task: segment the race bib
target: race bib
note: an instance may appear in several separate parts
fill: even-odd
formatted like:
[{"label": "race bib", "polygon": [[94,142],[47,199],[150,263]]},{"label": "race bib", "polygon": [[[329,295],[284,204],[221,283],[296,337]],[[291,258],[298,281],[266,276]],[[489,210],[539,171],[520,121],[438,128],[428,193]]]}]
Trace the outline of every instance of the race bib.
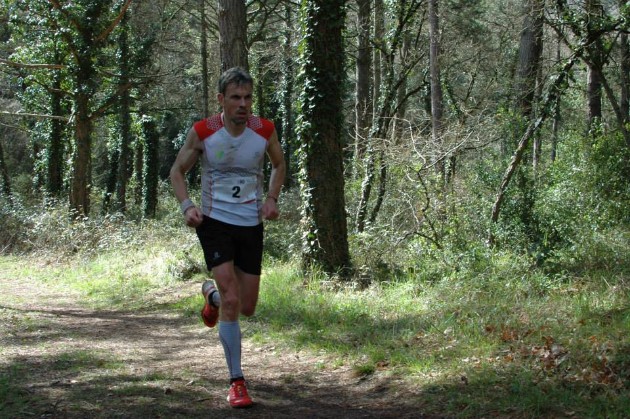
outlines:
[{"label": "race bib", "polygon": [[256,176],[251,176],[249,177],[232,177],[220,179],[215,182],[212,187],[212,195],[214,200],[222,202],[239,203],[244,203],[256,200],[257,184]]}]

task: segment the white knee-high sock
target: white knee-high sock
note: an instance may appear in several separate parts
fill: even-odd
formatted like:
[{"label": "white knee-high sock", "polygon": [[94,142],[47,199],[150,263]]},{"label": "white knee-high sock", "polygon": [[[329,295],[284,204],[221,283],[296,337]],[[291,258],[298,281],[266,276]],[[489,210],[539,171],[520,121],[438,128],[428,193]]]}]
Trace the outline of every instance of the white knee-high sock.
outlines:
[{"label": "white knee-high sock", "polygon": [[218,328],[219,336],[224,349],[225,356],[231,379],[240,378],[244,376],[241,368],[241,336],[240,323],[237,321],[219,321]]}]

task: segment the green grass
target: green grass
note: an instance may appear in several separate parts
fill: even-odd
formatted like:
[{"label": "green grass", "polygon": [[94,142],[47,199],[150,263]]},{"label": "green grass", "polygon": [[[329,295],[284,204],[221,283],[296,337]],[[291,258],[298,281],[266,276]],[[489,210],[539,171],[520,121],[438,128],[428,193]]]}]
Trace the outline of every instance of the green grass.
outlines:
[{"label": "green grass", "polygon": [[594,278],[590,280],[548,277],[539,272],[515,278],[500,270],[485,276],[449,278],[430,284],[408,280],[376,285],[360,291],[351,288],[331,289],[316,281],[306,283],[290,265],[273,268],[264,280],[258,315],[250,321],[256,322],[254,338],[260,341],[284,342],[292,348],[326,352],[337,364],[348,363],[358,376],[383,372],[404,376],[433,395],[426,401],[435,413],[444,412],[445,403],[451,414],[461,417],[498,414],[525,417],[551,416],[606,417],[624,417],[628,411],[630,332],[630,310],[628,284],[624,277]]},{"label": "green grass", "polygon": [[[294,263],[275,261],[264,268],[259,306],[255,316],[243,322],[244,335],[253,341],[326,355],[319,367],[332,369],[347,365],[358,377],[379,374],[403,378],[422,394],[423,413],[462,417],[498,416],[509,417],[624,417],[630,409],[630,291],[627,273],[592,273],[588,276],[551,275],[527,265],[513,255],[496,254],[484,264],[449,272],[429,282],[412,275],[374,284],[364,289],[328,281],[321,277],[304,278]],[[201,255],[196,249],[173,251],[170,242],[158,242],[136,249],[127,249],[124,253],[108,251],[86,259],[53,264],[28,264],[20,257],[0,257],[0,268],[7,274],[78,292],[88,306],[136,310],[155,306],[153,296],[176,291],[182,280],[202,281],[204,275],[198,265]],[[195,317],[202,298],[196,294],[182,296],[161,307]],[[10,384],[18,372],[7,371],[0,380],[0,398],[18,406],[23,395]],[[80,365],[94,362],[90,354],[73,353],[57,359],[53,366]]]},{"label": "green grass", "polygon": [[10,369],[1,371],[0,376],[0,412],[22,412],[28,405],[32,396],[20,386],[16,384],[21,376],[22,372],[20,366],[14,364]]}]

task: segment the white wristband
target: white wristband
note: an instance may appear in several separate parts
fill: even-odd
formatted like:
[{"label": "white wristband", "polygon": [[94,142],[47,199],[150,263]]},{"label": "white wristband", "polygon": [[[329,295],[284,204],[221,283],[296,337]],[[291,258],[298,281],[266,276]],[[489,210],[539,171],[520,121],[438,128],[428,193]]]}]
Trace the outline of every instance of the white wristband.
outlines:
[{"label": "white wristband", "polygon": [[180,208],[183,214],[185,215],[186,211],[190,208],[195,206],[195,205],[190,199],[186,199],[180,203]]}]

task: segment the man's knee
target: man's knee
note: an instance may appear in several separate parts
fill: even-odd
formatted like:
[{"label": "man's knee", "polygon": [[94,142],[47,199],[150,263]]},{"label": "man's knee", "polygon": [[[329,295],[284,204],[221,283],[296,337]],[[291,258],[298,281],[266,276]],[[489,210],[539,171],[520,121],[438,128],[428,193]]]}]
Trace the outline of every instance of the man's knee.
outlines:
[{"label": "man's knee", "polygon": [[255,313],[256,308],[255,305],[251,305],[251,306],[244,305],[241,309],[241,314],[247,317],[250,317],[254,315]]},{"label": "man's knee", "polygon": [[224,311],[231,312],[238,311],[239,305],[239,296],[235,293],[223,293],[221,296],[221,307]]}]

